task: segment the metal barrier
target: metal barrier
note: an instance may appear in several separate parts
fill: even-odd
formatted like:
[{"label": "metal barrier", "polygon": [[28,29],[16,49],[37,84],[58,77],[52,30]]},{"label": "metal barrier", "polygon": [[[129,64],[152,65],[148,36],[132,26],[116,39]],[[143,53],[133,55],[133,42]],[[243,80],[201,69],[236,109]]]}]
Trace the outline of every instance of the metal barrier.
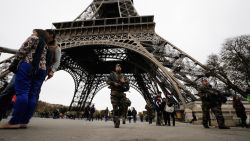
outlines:
[{"label": "metal barrier", "polygon": [[[16,56],[14,55],[0,62],[0,79],[2,79],[7,76],[10,72],[8,69],[8,67],[14,58]],[[17,50],[13,49],[5,48],[7,47],[1,47],[0,45],[0,53],[15,54],[16,54]]]}]

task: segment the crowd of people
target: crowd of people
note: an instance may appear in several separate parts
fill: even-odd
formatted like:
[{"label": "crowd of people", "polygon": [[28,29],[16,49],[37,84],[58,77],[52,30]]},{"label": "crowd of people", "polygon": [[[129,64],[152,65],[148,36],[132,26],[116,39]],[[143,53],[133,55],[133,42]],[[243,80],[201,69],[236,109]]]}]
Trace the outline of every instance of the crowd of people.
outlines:
[{"label": "crowd of people", "polygon": [[[172,125],[175,126],[176,106],[177,106],[175,101],[171,95],[168,95],[170,96],[166,98],[162,98],[161,93],[160,91],[157,96],[154,99],[154,105],[156,113],[156,125],[159,126],[171,126],[170,119],[172,119]],[[150,123],[152,123],[152,119],[150,119]]]}]

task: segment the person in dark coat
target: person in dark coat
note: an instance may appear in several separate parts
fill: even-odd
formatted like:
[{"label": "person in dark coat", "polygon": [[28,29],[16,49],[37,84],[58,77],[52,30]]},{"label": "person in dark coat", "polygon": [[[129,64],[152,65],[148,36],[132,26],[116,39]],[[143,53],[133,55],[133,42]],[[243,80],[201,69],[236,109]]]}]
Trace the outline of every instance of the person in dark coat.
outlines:
[{"label": "person in dark coat", "polygon": [[233,108],[235,109],[237,117],[239,117],[241,120],[241,126],[244,127],[248,127],[246,123],[247,116],[245,110],[245,108],[242,102],[241,101],[240,97],[236,95],[234,96],[233,97]]},{"label": "person in dark coat", "polygon": [[108,107],[107,107],[104,112],[105,122],[107,122],[109,117],[109,111]]},{"label": "person in dark coat", "polygon": [[90,120],[90,107],[91,106],[87,105],[84,110],[84,117],[87,119],[85,120]]},{"label": "person in dark coat", "polygon": [[155,98],[155,109],[157,114],[156,125],[159,126],[163,125],[162,120],[162,99],[160,94],[162,93],[159,93]]},{"label": "person in dark coat", "polygon": [[137,112],[133,106],[132,114],[134,123],[136,123],[137,119]]},{"label": "person in dark coat", "polygon": [[128,110],[127,116],[128,118],[130,124],[131,122],[132,116],[132,112],[129,108]]},{"label": "person in dark coat", "polygon": [[95,110],[95,106],[93,104],[90,109],[90,117],[89,121],[93,121],[94,117]]},{"label": "person in dark coat", "polygon": [[175,111],[175,107],[174,103],[172,99],[172,96],[169,97],[171,98],[165,99],[164,97],[162,105],[163,107],[163,114],[165,125],[171,126],[170,121],[170,117],[171,117],[173,122],[173,126],[175,126],[175,113],[176,115]]}]

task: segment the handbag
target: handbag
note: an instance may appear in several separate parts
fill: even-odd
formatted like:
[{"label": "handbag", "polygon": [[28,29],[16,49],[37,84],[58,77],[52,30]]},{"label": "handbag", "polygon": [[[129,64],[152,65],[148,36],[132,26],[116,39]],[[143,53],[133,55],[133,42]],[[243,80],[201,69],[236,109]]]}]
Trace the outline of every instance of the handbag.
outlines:
[{"label": "handbag", "polygon": [[167,112],[172,113],[174,112],[174,107],[172,105],[171,107],[166,104],[165,109],[163,109]]}]

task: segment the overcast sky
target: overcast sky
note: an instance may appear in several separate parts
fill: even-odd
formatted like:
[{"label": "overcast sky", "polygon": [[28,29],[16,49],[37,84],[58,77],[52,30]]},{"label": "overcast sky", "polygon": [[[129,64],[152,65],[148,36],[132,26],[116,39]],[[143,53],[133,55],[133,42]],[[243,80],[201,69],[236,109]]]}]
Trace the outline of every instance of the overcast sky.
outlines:
[{"label": "overcast sky", "polygon": [[[205,63],[208,55],[212,53],[218,53],[225,39],[231,37],[248,34],[250,34],[250,0],[134,0],[135,7],[140,15],[154,15],[156,24],[156,32],[167,40],[183,50],[199,61]],[[11,48],[18,49],[22,43],[31,33],[32,29],[37,28],[52,28],[52,22],[70,21],[74,19],[89,5],[92,0],[0,0],[0,16],[1,20],[0,25],[0,46],[5,46]],[[40,97],[40,99],[48,102],[69,105],[73,97],[74,83],[70,75],[62,71],[56,73],[54,78],[44,83]],[[94,102],[97,108],[104,109],[107,105],[110,109],[111,107],[109,96],[109,91],[106,87],[94,98]],[[136,107],[140,111],[144,109],[145,102],[139,94],[132,89],[128,96],[132,102],[132,106]],[[5,57],[1,56],[0,61]]]}]

